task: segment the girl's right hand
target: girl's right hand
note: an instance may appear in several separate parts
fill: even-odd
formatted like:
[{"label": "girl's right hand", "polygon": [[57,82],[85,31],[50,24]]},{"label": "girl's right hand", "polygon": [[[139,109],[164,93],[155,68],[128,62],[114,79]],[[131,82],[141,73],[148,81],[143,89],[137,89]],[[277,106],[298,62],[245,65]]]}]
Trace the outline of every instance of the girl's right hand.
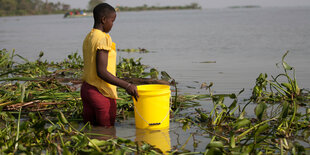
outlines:
[{"label": "girl's right hand", "polygon": [[131,84],[126,88],[126,92],[130,95],[134,97],[137,102],[139,96],[138,93],[136,85],[132,84]]}]

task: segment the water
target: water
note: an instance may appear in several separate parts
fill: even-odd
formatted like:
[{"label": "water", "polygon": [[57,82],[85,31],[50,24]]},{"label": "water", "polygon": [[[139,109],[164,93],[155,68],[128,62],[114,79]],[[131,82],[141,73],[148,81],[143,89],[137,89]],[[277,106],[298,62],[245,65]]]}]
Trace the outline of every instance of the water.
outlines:
[{"label": "water", "polygon": [[[214,82],[213,90],[219,93],[238,93],[243,87],[247,91],[241,96],[245,98],[250,96],[251,90],[259,73],[266,73],[270,75],[275,75],[283,70],[277,68],[275,64],[281,61],[281,57],[287,50],[291,51],[286,59],[288,63],[296,68],[296,76],[301,88],[310,88],[309,78],[310,74],[309,68],[310,60],[310,22],[309,18],[310,7],[293,7],[289,8],[265,8],[243,9],[219,9],[172,11],[124,12],[119,12],[111,34],[113,41],[117,43],[117,48],[145,48],[153,52],[147,54],[127,53],[118,53],[118,57],[143,57],[142,62],[158,69],[166,71],[178,81],[181,93],[205,93],[205,90],[198,89],[202,82]],[[42,49],[45,53],[45,59],[58,61],[64,59],[66,55],[76,51],[82,54],[82,41],[91,28],[93,23],[92,18],[62,19],[63,15],[46,15],[42,16],[0,17],[0,48],[15,49],[17,53],[31,60],[36,59]],[[177,145],[181,147],[189,136],[195,129],[183,133],[177,124],[172,123],[170,133],[171,146]],[[116,136],[135,139],[134,121],[130,119],[116,124]],[[204,142],[197,148],[203,150],[207,143],[204,137]],[[192,137],[188,144],[185,148],[192,150]],[[206,61],[216,61],[216,63],[200,63]],[[203,107],[209,108],[208,103],[204,103]],[[197,89],[187,88],[194,85]]]}]

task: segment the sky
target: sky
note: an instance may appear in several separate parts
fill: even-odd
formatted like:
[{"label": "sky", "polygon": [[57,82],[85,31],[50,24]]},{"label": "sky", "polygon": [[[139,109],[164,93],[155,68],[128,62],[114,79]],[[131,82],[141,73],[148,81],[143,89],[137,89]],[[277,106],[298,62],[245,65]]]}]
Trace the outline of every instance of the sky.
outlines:
[{"label": "sky", "polygon": [[[145,4],[150,5],[157,5],[161,6],[170,5],[184,5],[189,4],[194,2],[197,3],[204,8],[225,8],[231,6],[257,5],[261,6],[262,7],[279,7],[300,6],[310,6],[310,0],[107,0],[105,1],[115,7],[116,5],[125,6],[140,6]],[[88,0],[47,0],[50,2],[60,2],[68,4],[72,7],[70,8],[75,8],[86,9],[88,4]]]}]

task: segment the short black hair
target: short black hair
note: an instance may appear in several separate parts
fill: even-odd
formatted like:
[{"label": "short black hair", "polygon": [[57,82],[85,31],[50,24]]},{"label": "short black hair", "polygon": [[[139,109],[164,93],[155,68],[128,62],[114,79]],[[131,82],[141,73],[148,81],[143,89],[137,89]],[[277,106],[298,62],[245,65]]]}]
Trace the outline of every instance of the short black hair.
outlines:
[{"label": "short black hair", "polygon": [[107,3],[101,3],[96,6],[95,7],[93,10],[93,15],[95,23],[100,23],[100,22],[102,18],[102,17],[110,15],[112,12],[116,12],[114,8],[115,7],[113,7]]}]

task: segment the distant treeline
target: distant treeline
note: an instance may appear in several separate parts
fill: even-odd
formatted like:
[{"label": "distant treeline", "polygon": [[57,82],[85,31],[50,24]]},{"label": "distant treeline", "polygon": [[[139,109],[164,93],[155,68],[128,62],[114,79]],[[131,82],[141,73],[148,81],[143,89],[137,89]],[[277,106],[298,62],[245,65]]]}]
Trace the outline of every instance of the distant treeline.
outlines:
[{"label": "distant treeline", "polygon": [[45,14],[58,13],[62,13],[69,10],[70,9],[70,5],[58,2],[56,3],[48,2],[48,0],[44,0],[46,1],[44,2],[41,0],[0,0],[0,16],[5,16],[22,15],[26,15]]},{"label": "distant treeline", "polygon": [[123,6],[119,6],[116,8],[120,11],[136,11],[153,10],[171,10],[188,9],[201,9],[201,5],[200,7],[197,3],[190,3],[192,4],[181,6],[149,6],[145,4],[143,6],[131,7]]}]

